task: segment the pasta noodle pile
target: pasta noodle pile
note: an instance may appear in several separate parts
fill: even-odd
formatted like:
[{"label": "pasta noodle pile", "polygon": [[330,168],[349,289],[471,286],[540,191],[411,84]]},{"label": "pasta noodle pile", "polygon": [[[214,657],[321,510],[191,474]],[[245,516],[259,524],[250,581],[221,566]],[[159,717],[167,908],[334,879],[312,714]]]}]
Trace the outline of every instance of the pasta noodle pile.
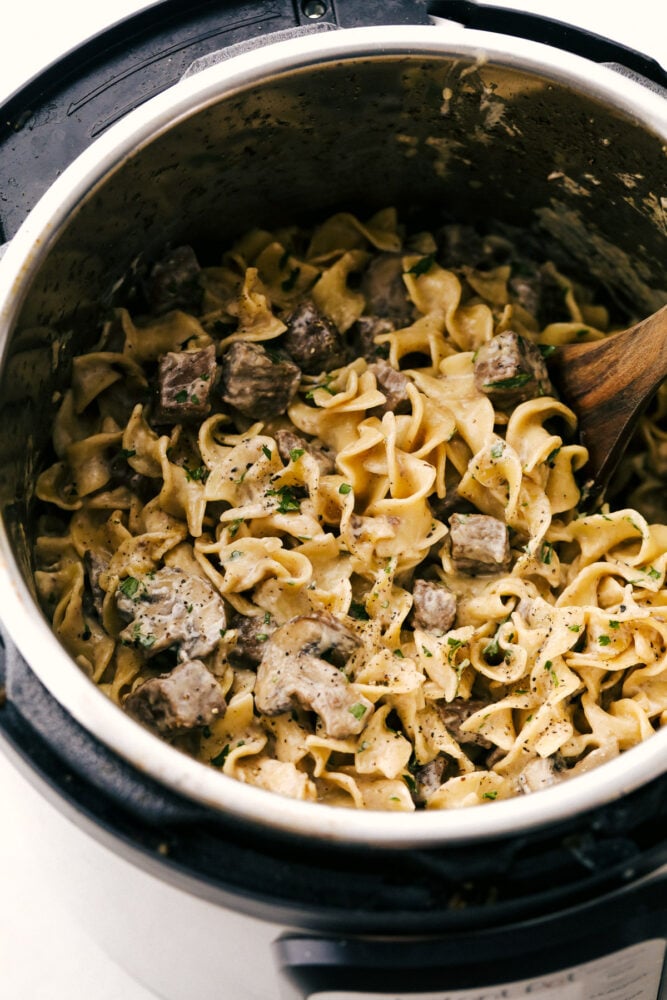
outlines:
[{"label": "pasta noodle pile", "polygon": [[[444,809],[487,803],[547,787],[603,763],[650,736],[667,718],[667,529],[629,508],[582,513],[577,473],[587,462],[572,412],[541,384],[525,399],[530,370],[480,383],[480,358],[506,335],[546,357],[553,345],[605,335],[607,312],[551,265],[526,262],[508,239],[476,237],[463,227],[407,235],[391,208],[365,222],[341,212],[312,230],[250,231],[214,266],[189,265],[160,303],[159,265],[146,277],[147,305],[109,315],[97,348],[74,359],[71,384],[62,397],[53,432],[54,462],[40,475],[35,493],[43,504],[35,550],[37,587],[56,634],[78,664],[108,696],[185,752],[232,777],[284,795],[340,806],[385,810]],[[344,352],[322,367],[289,354],[299,308],[306,302],[313,322],[341,337]],[[247,402],[231,364],[255,376],[258,364],[269,367],[268,404]],[[559,294],[552,318],[534,310],[522,269]],[[211,362],[167,400],[167,367]],[[285,408],[277,414],[269,365],[284,379]],[[649,451],[659,449],[660,431],[645,424]],[[379,294],[371,279],[386,264],[389,276]],[[499,555],[484,549],[489,534],[505,547]],[[179,399],[191,407],[189,418],[178,420]]]}]

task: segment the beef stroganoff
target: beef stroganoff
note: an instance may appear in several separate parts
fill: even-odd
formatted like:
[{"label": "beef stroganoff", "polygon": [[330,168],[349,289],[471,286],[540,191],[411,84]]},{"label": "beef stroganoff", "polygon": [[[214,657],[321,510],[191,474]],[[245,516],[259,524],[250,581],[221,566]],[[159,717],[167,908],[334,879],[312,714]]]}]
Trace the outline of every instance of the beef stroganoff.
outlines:
[{"label": "beef stroganoff", "polygon": [[533,792],[595,767],[650,736],[667,719],[667,528],[639,512],[655,493],[663,439],[656,419],[644,421],[645,450],[634,458],[633,501],[587,514],[582,509],[578,474],[587,462],[572,413],[557,397],[548,376],[548,353],[559,343],[605,336],[608,312],[552,265],[524,256],[517,241],[454,225],[408,234],[391,208],[365,222],[342,212],[313,229],[251,230],[213,266],[201,266],[193,249],[179,246],[145,269],[140,297],[109,315],[95,349],[77,357],[53,427],[54,459],[35,487],[41,511],[35,549],[37,589],[58,637],[90,679],[137,721],[210,767],[280,794],[342,806],[389,810],[457,808]]}]

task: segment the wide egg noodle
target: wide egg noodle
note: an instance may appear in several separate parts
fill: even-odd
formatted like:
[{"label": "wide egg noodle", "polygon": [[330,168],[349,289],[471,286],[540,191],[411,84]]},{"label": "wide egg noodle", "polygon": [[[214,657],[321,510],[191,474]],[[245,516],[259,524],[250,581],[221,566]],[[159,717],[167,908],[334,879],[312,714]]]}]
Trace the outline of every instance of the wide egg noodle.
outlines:
[{"label": "wide egg noodle", "polygon": [[[174,742],[179,748],[236,780],[299,799],[343,807],[407,811],[487,804],[581,774],[646,739],[667,720],[667,529],[660,477],[667,467],[667,392],[662,390],[641,428],[646,447],[631,459],[632,498],[648,498],[661,515],[652,519],[623,502],[582,515],[578,474],[588,460],[571,411],[554,396],[535,396],[503,409],[475,385],[475,352],[507,329],[544,347],[605,336],[607,310],[547,262],[541,272],[562,290],[562,313],[542,325],[513,289],[513,265],[495,260],[489,267],[440,263],[438,233],[407,234],[392,207],[364,221],[347,211],[334,214],[310,231],[250,229],[199,275],[200,305],[140,316],[123,307],[111,313],[95,350],[76,358],[54,422],[52,464],[37,477],[36,494],[44,512],[35,546],[36,588],[58,636],[82,670],[118,705],[165,668],[144,649],[121,639],[118,591],[165,568],[203,580],[221,598],[231,621],[204,660],[228,706],[222,716]],[[239,340],[279,349],[292,309],[308,298],[348,339],[348,360],[331,371],[305,375],[285,414],[241,419],[215,396],[209,413],[194,425],[153,423],[155,366],[164,353],[215,347],[218,360]],[[329,736],[320,718],[301,704],[271,717],[259,713],[255,702],[256,668],[234,661],[239,615],[275,628],[298,616],[334,615],[359,642],[340,671],[372,708],[360,732],[345,738]],[[382,254],[398,262],[407,310],[373,336],[378,358],[403,374],[405,398],[398,412],[386,411],[381,368],[353,349],[359,319],[373,314],[374,301],[363,280],[372,261]],[[462,570],[453,556],[446,505],[453,492],[472,509],[499,520],[510,532],[511,562],[481,575]],[[428,578],[456,595],[456,618],[445,630],[414,621],[414,580],[426,566]],[[285,454],[278,432],[287,430],[305,443]],[[319,462],[313,442],[334,458],[330,469]]]}]

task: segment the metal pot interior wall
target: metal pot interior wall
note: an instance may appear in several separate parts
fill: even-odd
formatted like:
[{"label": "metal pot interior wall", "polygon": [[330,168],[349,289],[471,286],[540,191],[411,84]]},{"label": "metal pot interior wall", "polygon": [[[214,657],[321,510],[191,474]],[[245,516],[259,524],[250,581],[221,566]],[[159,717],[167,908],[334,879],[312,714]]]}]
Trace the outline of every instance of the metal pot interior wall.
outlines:
[{"label": "metal pot interior wall", "polygon": [[366,217],[385,205],[396,205],[403,221],[432,228],[443,221],[486,222],[492,219],[527,229],[545,255],[553,256],[565,270],[601,285],[622,314],[643,314],[667,302],[663,264],[665,232],[659,192],[667,190],[667,164],[661,139],[636,120],[567,85],[514,68],[458,58],[396,55],[345,59],[293,71],[225,96],[178,122],[126,160],[79,206],[35,275],[10,345],[3,372],[0,450],[0,498],[19,561],[30,580],[28,509],[35,474],[48,443],[57,395],[69,375],[71,356],[97,340],[99,313],[128,293],[137,258],[149,259],[165,245],[190,241],[208,262],[237,235],[249,228],[308,222],[340,208]]}]

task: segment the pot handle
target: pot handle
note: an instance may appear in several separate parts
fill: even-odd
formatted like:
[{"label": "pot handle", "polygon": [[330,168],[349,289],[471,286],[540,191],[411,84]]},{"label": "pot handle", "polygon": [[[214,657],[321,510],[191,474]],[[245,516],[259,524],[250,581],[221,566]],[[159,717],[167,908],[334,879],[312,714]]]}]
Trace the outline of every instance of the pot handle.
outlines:
[{"label": "pot handle", "polygon": [[399,937],[343,938],[287,933],[273,943],[274,955],[280,970],[280,1000],[480,1000],[504,997],[517,999],[544,992],[564,1000],[595,996],[657,1000],[667,995],[665,892],[667,884],[667,863],[643,878],[582,903],[518,923],[513,921],[479,926],[469,932],[447,931],[425,938]]},{"label": "pot handle", "polygon": [[431,0],[427,8],[431,17],[455,22],[465,28],[519,37],[563,50],[628,74],[651,89],[667,90],[667,72],[656,60],[637,51],[595,33],[557,20],[528,12],[478,3],[474,0]]}]

